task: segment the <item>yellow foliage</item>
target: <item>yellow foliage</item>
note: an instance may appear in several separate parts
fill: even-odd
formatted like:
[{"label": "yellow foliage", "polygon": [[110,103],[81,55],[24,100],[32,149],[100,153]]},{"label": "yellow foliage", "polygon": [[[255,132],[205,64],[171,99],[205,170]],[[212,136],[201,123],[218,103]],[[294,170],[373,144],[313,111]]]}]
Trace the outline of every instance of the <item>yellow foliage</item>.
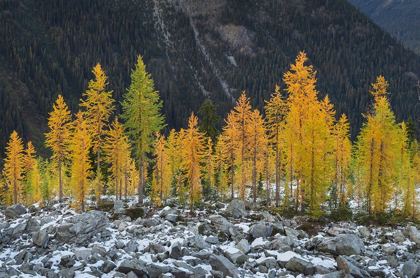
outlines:
[{"label": "yellow foliage", "polygon": [[202,194],[201,175],[200,162],[201,164],[203,156],[204,142],[203,135],[199,132],[198,127],[198,118],[192,113],[189,119],[189,123],[188,128],[185,132],[183,139],[183,143],[182,154],[184,167],[186,170],[186,177],[188,181],[189,189],[190,204],[191,212],[193,209],[193,204],[201,199]]},{"label": "yellow foliage", "polygon": [[155,177],[155,185],[152,184],[152,188],[154,193],[158,195],[160,201],[160,205],[163,200],[165,200],[169,197],[170,189],[170,166],[168,162],[168,150],[166,146],[166,141],[164,136],[156,132],[156,138],[154,148],[156,157],[155,162],[156,160],[154,179]]},{"label": "yellow foliage", "polygon": [[45,143],[46,147],[52,148],[53,154],[52,159],[56,160],[59,174],[59,200],[61,201],[63,196],[62,165],[64,160],[68,154],[68,148],[70,133],[69,129],[71,117],[70,112],[62,96],[60,94],[57,100],[53,107],[53,111],[49,115],[48,122],[49,132],[45,134],[46,138]]},{"label": "yellow foliage", "polygon": [[76,119],[73,124],[73,128],[72,135],[70,143],[70,155],[72,164],[71,169],[71,180],[74,192],[75,192],[76,205],[80,205],[82,210],[85,211],[86,201],[86,196],[89,192],[90,188],[89,182],[90,170],[90,164],[89,151],[92,146],[92,141],[87,125],[86,121],[83,117],[81,112],[79,111],[76,116]]},{"label": "yellow foliage", "polygon": [[15,204],[23,202],[22,197],[22,186],[21,182],[24,165],[23,154],[24,149],[22,140],[19,136],[16,131],[13,131],[10,137],[10,139],[6,147],[6,155],[4,167],[4,175],[6,179],[6,184],[9,193],[8,204],[12,203]]},{"label": "yellow foliage", "polygon": [[100,199],[102,189],[101,180],[101,168],[100,164],[101,158],[100,159],[101,148],[103,144],[104,127],[105,127],[111,114],[114,109],[112,95],[112,91],[107,91],[105,90],[108,84],[107,77],[102,69],[99,63],[92,69],[95,79],[89,81],[88,90],[82,95],[86,97],[86,100],[81,99],[80,106],[85,108],[85,116],[86,122],[91,138],[93,148],[97,154],[97,179],[95,189],[95,194],[98,202]]}]

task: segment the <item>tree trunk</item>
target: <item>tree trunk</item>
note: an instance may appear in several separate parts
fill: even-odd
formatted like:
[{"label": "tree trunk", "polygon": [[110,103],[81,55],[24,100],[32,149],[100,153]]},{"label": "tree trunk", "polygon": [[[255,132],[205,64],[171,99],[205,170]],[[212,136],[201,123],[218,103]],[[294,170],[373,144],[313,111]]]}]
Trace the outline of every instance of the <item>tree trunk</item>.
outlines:
[{"label": "tree trunk", "polygon": [[[125,184],[125,201],[127,201],[128,190],[127,186],[128,188],[128,179],[127,172],[127,168],[125,168],[124,176],[125,180],[124,182]],[[127,162],[126,165],[128,165]]]},{"label": "tree trunk", "polygon": [[144,172],[144,168],[143,157],[141,157],[139,161],[139,182],[138,191],[139,189],[138,196],[138,203],[142,204],[143,202],[143,189],[144,183],[143,185]]},{"label": "tree trunk", "polygon": [[234,198],[234,161],[233,152],[231,152],[231,196],[233,200]]},{"label": "tree trunk", "polygon": [[254,141],[254,149],[253,166],[253,171],[252,175],[253,183],[253,202],[256,203],[257,195],[257,191],[256,172],[256,156],[257,154],[256,149],[256,145],[257,143],[255,138]]},{"label": "tree trunk", "polygon": [[61,158],[59,158],[58,163],[59,179],[59,202],[62,202],[63,197],[63,193],[62,178],[62,171]]},{"label": "tree trunk", "polygon": [[276,162],[275,169],[276,186],[275,199],[276,207],[279,207],[280,195],[280,176],[279,153],[279,148],[277,144],[276,149]]},{"label": "tree trunk", "polygon": [[99,204],[101,200],[100,201],[101,195],[101,177],[100,154],[100,150],[99,143],[98,141],[97,156],[97,171],[98,181],[96,191],[97,189],[97,204]]}]

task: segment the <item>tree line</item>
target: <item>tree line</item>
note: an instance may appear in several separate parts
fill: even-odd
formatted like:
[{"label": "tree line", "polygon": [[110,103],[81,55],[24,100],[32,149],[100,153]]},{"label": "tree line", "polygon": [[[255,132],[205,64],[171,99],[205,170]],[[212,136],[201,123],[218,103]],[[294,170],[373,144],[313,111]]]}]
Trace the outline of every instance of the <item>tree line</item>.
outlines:
[{"label": "tree line", "polygon": [[216,128],[219,121],[216,107],[209,98],[203,104],[198,112],[201,120],[192,112],[187,127],[164,134],[165,120],[161,112],[163,104],[140,55],[131,74],[131,83],[121,103],[123,113],[119,116],[114,115],[115,105],[111,91],[107,90],[108,78],[98,63],[93,69],[94,79],[90,80],[87,89],[80,102],[80,111],[72,116],[62,96],[58,97],[49,116],[45,145],[53,151],[50,159],[36,158],[31,141],[25,146],[16,131],[12,133],[7,147],[3,177],[3,202],[31,204],[45,199],[70,197],[75,207],[86,210],[86,198],[92,194],[98,203],[103,195],[114,194],[118,200],[137,193],[139,203],[143,202],[144,194],[148,194],[152,203],[159,206],[175,196],[181,203],[188,203],[192,212],[196,203],[208,198],[223,199],[237,198],[263,202],[267,205],[306,212],[315,217],[322,215],[326,208],[344,210],[356,206],[374,215],[392,210],[412,219],[417,218],[417,200],[416,189],[420,181],[420,156],[419,145],[415,138],[415,125],[412,120],[397,124],[389,102],[388,82],[380,75],[371,87],[372,104],[363,116],[365,121],[355,142],[350,141],[350,126],[345,113],[338,117],[328,97],[320,98],[316,85],[316,72],[311,65],[306,65],[307,55],[302,51],[283,77],[285,89],[276,88],[270,99],[265,101],[264,111],[253,109],[245,91],[228,114],[221,132]]}]

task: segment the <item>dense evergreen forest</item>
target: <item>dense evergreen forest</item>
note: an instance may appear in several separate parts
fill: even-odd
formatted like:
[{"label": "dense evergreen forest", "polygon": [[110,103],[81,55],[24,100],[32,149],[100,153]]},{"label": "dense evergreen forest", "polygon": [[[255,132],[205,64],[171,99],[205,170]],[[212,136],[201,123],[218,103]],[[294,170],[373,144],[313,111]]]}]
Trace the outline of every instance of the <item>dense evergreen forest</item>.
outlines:
[{"label": "dense evergreen forest", "polygon": [[401,1],[377,0],[372,1],[356,0],[349,0],[356,8],[365,13],[376,23],[387,31],[398,40],[417,53],[420,53],[420,21],[418,20],[420,11],[420,6],[417,0],[407,0]]},{"label": "dense evergreen forest", "polygon": [[[368,88],[378,75],[383,75],[390,84],[390,91],[394,92],[390,100],[398,121],[411,117],[418,122],[420,110],[416,91],[410,73],[418,74],[420,70],[420,58],[404,48],[345,0],[328,1],[314,0],[285,1],[281,0],[260,1],[252,0],[233,1],[213,0],[207,4],[191,0],[161,1],[101,1],[3,0],[0,4],[0,150],[4,150],[10,134],[15,129],[27,141],[31,140],[43,156],[50,154],[43,148],[44,134],[47,130],[47,117],[53,103],[60,93],[65,97],[71,110],[76,113],[78,101],[87,88],[93,66],[100,62],[109,77],[109,87],[116,102],[116,111],[121,112],[120,102],[129,85],[129,76],[139,53],[143,56],[163,101],[163,111],[168,123],[166,130],[186,126],[191,111],[197,111],[208,94],[217,106],[219,114],[225,117],[243,90],[251,97],[252,106],[261,110],[277,84],[284,89],[282,77],[299,52],[304,50],[317,71],[318,87],[322,96],[328,94],[338,113],[346,113],[351,123],[351,139],[355,139],[363,120],[361,113],[366,111],[373,101]],[[217,127],[224,125],[221,119]]]}]

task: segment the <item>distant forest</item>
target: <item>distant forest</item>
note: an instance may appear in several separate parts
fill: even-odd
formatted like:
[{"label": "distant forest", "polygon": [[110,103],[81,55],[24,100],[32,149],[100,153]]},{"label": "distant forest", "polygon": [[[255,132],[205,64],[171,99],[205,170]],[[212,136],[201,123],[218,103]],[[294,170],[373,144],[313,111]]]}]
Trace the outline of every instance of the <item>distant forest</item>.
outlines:
[{"label": "distant forest", "polygon": [[[263,1],[249,0],[220,2],[221,7],[215,10],[194,10],[194,0],[171,4],[161,1],[118,1],[101,1],[5,0],[0,3],[0,155],[4,154],[5,145],[14,129],[23,136],[25,141],[32,140],[42,156],[51,155],[43,146],[44,134],[47,130],[47,118],[53,103],[59,94],[63,95],[72,111],[76,112],[78,102],[92,77],[91,68],[99,62],[109,77],[109,86],[117,105],[116,112],[121,113],[120,103],[130,81],[129,77],[137,55],[142,54],[163,101],[163,112],[168,124],[165,133],[174,128],[186,127],[188,118],[192,111],[197,111],[208,94],[218,107],[218,113],[224,118],[235,103],[224,93],[221,79],[229,86],[227,90],[236,100],[244,89],[250,97],[252,106],[262,111],[265,102],[274,91],[277,83],[283,90],[282,77],[299,52],[303,49],[317,72],[318,87],[322,97],[328,94],[338,114],[347,113],[351,124],[351,139],[355,139],[363,121],[361,114],[367,112],[373,101],[369,88],[376,76],[383,75],[390,84],[390,101],[398,122],[411,117],[418,123],[420,116],[420,103],[414,86],[417,82],[411,77],[420,73],[420,58],[398,43],[345,0],[325,1],[318,0],[286,1]],[[239,46],[231,39],[236,35],[243,35],[248,44]],[[237,67],[230,62],[228,57],[234,57]],[[224,125],[221,119],[217,127]]]}]

